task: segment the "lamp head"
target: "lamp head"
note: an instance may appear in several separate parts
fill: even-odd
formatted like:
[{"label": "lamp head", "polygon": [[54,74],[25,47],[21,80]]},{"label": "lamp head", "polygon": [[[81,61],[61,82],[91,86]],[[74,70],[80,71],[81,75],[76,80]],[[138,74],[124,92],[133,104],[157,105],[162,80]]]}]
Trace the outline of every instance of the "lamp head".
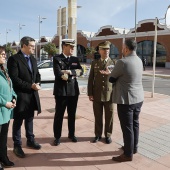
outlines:
[{"label": "lamp head", "polygon": [[166,12],[165,17],[165,22],[166,26],[170,26],[170,5],[169,5]]}]

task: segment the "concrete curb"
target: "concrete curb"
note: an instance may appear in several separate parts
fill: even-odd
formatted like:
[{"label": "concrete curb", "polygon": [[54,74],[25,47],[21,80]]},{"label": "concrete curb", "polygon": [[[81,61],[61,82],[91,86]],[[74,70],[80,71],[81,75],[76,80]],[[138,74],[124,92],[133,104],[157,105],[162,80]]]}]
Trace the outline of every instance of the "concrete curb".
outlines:
[{"label": "concrete curb", "polygon": [[[170,75],[160,74],[155,74],[155,77],[165,78],[166,79],[170,79]],[[143,76],[148,76],[152,77],[154,75],[152,74],[143,73]]]}]

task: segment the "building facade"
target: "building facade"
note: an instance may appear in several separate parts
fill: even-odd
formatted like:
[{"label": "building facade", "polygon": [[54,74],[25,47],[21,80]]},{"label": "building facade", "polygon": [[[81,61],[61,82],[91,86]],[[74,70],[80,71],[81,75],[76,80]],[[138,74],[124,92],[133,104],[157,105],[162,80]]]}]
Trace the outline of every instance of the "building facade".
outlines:
[{"label": "building facade", "polygon": [[[90,62],[91,56],[86,55],[86,49],[92,47],[97,50],[95,54],[94,52],[93,58],[99,57],[99,54],[97,52],[99,43],[106,40],[111,42],[110,55],[111,59],[118,59],[122,57],[122,44],[126,38],[135,38],[135,27],[129,30],[117,28],[116,28],[109,25],[101,27],[97,33],[87,32],[80,30],[77,31],[77,56],[81,62]],[[155,32],[155,19],[144,20],[140,21],[137,25],[136,36],[136,40],[138,44],[137,52],[138,56],[142,59],[146,59],[146,64],[152,67],[153,61],[154,42]],[[170,29],[166,26],[159,23],[157,25],[157,37],[156,60],[156,66],[167,67],[165,68],[170,68]],[[38,61],[41,53],[42,59],[48,59],[48,54],[43,51],[43,46],[50,42],[55,44],[58,49],[59,47],[59,36],[55,35],[51,38],[42,36],[41,40],[36,42],[36,57]],[[19,51],[19,45],[15,42],[12,43],[12,47]],[[61,38],[65,38],[64,36]]]}]

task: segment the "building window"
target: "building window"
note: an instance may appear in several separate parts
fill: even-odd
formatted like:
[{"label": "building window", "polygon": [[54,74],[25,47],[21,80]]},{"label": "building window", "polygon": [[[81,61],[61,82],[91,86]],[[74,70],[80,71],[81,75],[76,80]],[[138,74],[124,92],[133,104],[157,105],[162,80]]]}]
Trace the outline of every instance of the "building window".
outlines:
[{"label": "building window", "polygon": [[[154,45],[154,41],[141,41],[143,42],[139,42],[137,48],[137,54],[142,60],[142,58],[146,59],[146,65],[151,66],[153,65],[153,59]],[[165,67],[166,57],[167,52],[166,51],[165,47],[162,44],[158,43],[157,42],[156,58],[156,66]]]},{"label": "building window", "polygon": [[113,44],[111,44],[110,47],[110,55],[109,55],[111,59],[118,59],[119,57],[119,52],[117,47]]}]

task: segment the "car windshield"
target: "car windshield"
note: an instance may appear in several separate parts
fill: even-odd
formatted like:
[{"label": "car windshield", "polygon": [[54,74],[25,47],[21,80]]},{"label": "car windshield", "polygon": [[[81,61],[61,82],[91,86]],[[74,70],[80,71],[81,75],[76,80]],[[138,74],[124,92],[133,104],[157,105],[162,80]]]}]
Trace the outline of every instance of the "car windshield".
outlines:
[{"label": "car windshield", "polygon": [[49,60],[42,60],[44,61],[39,61],[37,64],[37,66],[39,66],[44,63],[48,62],[52,62]]},{"label": "car windshield", "polygon": [[38,66],[43,63],[45,63],[43,61],[39,61],[38,63],[37,61],[37,66]]}]

